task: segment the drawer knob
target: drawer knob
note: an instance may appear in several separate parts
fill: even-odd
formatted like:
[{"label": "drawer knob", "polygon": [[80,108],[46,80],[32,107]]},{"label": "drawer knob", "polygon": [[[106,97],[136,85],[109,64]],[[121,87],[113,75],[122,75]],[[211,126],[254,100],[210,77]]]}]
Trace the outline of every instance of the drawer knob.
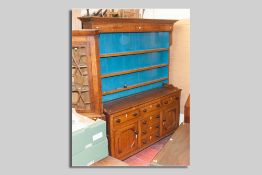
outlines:
[{"label": "drawer knob", "polygon": [[99,29],[98,25],[96,28],[97,29]]},{"label": "drawer knob", "polygon": [[146,131],[142,131],[143,134],[145,135],[147,132]]},{"label": "drawer knob", "polygon": [[158,126],[157,124],[156,128],[160,128],[159,124]]},{"label": "drawer knob", "polygon": [[133,116],[137,116],[138,114],[139,113],[134,113]]},{"label": "drawer knob", "polygon": [[143,112],[147,112],[147,109],[144,109]]},{"label": "drawer knob", "polygon": [[147,124],[147,122],[145,121],[143,121],[143,124]]},{"label": "drawer knob", "polygon": [[160,115],[157,115],[156,118],[160,118]]},{"label": "drawer knob", "polygon": [[117,119],[116,122],[119,123],[121,122],[121,119]]}]

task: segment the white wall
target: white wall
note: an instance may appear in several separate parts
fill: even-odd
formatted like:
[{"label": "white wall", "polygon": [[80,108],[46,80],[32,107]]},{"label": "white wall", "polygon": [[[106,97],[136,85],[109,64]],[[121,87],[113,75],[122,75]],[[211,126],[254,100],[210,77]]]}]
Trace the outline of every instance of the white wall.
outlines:
[{"label": "white wall", "polygon": [[[154,19],[190,19],[190,9],[145,9],[144,15],[143,18]],[[86,15],[86,9],[82,8],[81,11],[81,16]],[[100,10],[98,9],[89,9],[91,15],[93,11]]]},{"label": "white wall", "polygon": [[144,15],[143,18],[154,19],[190,19],[190,9],[145,9]]}]

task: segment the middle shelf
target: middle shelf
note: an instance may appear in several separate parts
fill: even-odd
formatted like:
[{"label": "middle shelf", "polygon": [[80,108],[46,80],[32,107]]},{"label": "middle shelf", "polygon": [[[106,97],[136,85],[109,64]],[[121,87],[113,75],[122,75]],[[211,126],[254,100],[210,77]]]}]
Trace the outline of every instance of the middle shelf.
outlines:
[{"label": "middle shelf", "polygon": [[164,80],[168,80],[168,78],[160,78],[158,79],[149,81],[137,84],[124,87],[116,89],[109,91],[103,92],[102,94],[103,96],[111,94],[118,92],[119,92],[131,89],[137,88],[143,86],[144,86],[155,83],[160,82]]},{"label": "middle shelf", "polygon": [[160,64],[152,66],[151,66],[139,68],[125,71],[111,73],[107,74],[101,75],[101,78],[105,78],[115,76],[127,74],[136,72],[140,72],[142,71],[154,69],[164,67],[169,65],[167,64]]}]

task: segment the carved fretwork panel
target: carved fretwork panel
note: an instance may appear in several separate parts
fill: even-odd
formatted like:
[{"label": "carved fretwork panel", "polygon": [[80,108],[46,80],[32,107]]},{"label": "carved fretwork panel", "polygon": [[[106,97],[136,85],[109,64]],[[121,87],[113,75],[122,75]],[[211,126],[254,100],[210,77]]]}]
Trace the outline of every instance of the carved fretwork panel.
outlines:
[{"label": "carved fretwork panel", "polygon": [[87,56],[86,47],[73,47],[72,50],[72,107],[76,108],[76,110],[80,110],[89,111],[91,110],[91,104],[89,88],[88,69],[88,60]]}]

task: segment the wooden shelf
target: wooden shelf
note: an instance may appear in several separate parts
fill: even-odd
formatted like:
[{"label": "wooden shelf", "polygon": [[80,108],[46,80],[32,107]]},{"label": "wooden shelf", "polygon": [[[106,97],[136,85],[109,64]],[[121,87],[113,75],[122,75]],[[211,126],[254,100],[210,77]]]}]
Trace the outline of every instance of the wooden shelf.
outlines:
[{"label": "wooden shelf", "polygon": [[116,56],[131,55],[137,54],[150,53],[155,52],[166,51],[170,49],[168,48],[160,48],[158,49],[142,50],[137,51],[123,52],[116,53],[106,54],[100,54],[100,58],[103,58]]},{"label": "wooden shelf", "polygon": [[121,88],[112,90],[110,91],[103,92],[102,96],[103,94],[103,96],[111,94],[118,92],[124,91],[127,90],[132,89],[143,86],[159,82],[165,80],[169,79],[167,78],[159,78],[161,79],[157,79],[155,80],[149,81],[142,83],[134,85]]},{"label": "wooden shelf", "polygon": [[101,75],[101,78],[105,78],[115,76],[127,74],[136,72],[140,72],[142,71],[154,69],[162,67],[168,66],[168,64],[161,64],[157,65],[151,66],[135,69],[125,71],[112,73],[103,75]]}]

